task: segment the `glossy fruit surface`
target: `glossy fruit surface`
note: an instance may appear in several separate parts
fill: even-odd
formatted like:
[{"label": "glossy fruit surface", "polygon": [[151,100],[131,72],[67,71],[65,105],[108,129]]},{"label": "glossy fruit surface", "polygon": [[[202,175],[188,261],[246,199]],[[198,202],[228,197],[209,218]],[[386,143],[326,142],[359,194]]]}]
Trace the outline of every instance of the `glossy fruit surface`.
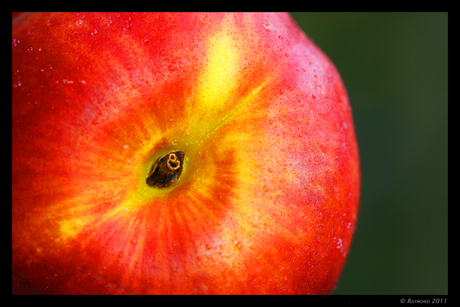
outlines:
[{"label": "glossy fruit surface", "polygon": [[13,19],[13,88],[12,235],[13,293],[68,294],[251,294],[321,294],[333,291],[345,263],[357,217],[360,180],[358,151],[351,112],[345,88],[334,65],[302,32],[288,14],[257,14],[53,13],[19,15]]}]

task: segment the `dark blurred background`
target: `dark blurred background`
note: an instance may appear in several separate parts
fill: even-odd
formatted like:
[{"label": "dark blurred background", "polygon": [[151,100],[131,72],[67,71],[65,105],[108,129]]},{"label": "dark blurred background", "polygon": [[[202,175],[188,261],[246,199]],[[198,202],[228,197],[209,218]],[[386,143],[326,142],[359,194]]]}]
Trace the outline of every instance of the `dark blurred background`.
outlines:
[{"label": "dark blurred background", "polygon": [[335,294],[447,294],[448,257],[447,158],[448,135],[447,120],[447,59],[448,30],[447,13],[292,13],[293,17],[309,37],[324,51],[337,67],[347,88],[353,113],[360,152],[362,176],[362,192],[358,224],[346,265]]}]

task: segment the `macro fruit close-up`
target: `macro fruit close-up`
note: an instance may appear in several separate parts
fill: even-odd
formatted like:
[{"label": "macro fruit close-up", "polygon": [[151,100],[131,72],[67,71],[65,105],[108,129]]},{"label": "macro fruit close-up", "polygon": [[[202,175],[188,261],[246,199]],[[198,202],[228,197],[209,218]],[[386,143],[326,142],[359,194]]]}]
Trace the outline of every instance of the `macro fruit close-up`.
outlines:
[{"label": "macro fruit close-up", "polygon": [[270,13],[37,13],[14,16],[12,23],[12,294],[326,294],[333,293],[347,258],[357,218],[360,194],[360,176],[358,150],[351,110],[344,85],[334,65],[302,31],[288,14]]}]

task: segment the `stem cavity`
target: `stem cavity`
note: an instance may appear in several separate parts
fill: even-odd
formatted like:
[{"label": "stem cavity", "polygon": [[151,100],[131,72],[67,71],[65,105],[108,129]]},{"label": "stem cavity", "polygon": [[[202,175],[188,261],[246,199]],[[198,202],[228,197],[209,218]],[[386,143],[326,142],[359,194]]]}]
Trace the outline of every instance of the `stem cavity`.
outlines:
[{"label": "stem cavity", "polygon": [[150,172],[146,180],[147,185],[151,187],[161,188],[166,188],[171,186],[177,183],[179,179],[182,172],[184,159],[185,155],[182,151],[174,151],[176,152],[171,152],[161,157],[154,163]]}]

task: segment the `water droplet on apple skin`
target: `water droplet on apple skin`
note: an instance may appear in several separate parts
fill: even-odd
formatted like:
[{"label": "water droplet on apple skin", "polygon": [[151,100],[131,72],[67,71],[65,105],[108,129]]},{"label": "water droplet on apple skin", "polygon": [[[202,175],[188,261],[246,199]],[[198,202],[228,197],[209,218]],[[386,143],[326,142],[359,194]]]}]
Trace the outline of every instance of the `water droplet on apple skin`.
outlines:
[{"label": "water droplet on apple skin", "polygon": [[241,250],[243,248],[243,244],[239,241],[235,241],[235,249],[237,250]]}]

